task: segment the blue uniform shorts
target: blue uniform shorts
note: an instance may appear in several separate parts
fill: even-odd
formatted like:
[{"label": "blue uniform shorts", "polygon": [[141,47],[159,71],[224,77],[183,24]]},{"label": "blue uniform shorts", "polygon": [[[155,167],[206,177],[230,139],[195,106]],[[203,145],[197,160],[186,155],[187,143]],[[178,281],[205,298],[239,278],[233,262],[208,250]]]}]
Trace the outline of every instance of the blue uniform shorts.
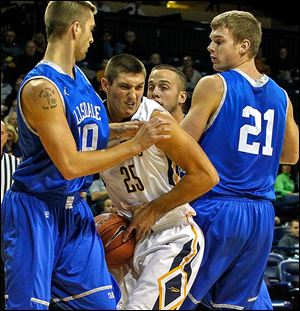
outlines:
[{"label": "blue uniform shorts", "polygon": [[6,292],[5,293],[6,309],[41,310],[48,309],[50,299],[67,309],[99,310],[116,309],[116,305],[120,297],[119,287],[108,271],[105,261],[102,243],[96,232],[93,216],[89,207],[85,201],[79,197],[71,205],[45,201],[26,193],[9,190],[4,197],[1,209],[2,226],[1,231],[1,252],[5,267]]},{"label": "blue uniform shorts", "polygon": [[211,198],[207,197],[197,201],[197,205],[193,206],[197,213],[194,219],[203,231],[206,245],[201,266],[191,290],[181,309],[195,309],[200,302],[211,308],[224,309],[256,309],[257,305],[263,306],[268,309],[272,309],[272,304],[263,280],[264,272],[272,245],[274,227],[274,209],[272,203],[266,200],[255,200],[239,198]]}]

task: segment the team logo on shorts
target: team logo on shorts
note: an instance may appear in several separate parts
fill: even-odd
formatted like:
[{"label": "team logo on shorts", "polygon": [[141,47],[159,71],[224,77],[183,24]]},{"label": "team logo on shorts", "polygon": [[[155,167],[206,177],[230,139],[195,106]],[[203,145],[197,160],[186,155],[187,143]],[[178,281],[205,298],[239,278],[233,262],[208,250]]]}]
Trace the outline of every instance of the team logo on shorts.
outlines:
[{"label": "team logo on shorts", "polygon": [[177,267],[164,275],[158,279],[159,289],[160,294],[159,297],[159,310],[173,310],[180,306],[186,296],[187,273],[180,268],[182,267]]}]

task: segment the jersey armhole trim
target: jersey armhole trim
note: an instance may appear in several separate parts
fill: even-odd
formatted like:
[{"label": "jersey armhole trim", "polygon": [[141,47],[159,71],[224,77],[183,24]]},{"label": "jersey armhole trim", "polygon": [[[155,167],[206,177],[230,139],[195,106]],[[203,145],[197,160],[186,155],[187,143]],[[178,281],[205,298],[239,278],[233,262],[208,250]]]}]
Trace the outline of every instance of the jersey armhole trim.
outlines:
[{"label": "jersey armhole trim", "polygon": [[224,87],[224,91],[222,97],[222,98],[216,111],[212,117],[210,121],[206,126],[204,130],[205,133],[209,128],[210,128],[217,117],[221,109],[222,108],[225,101],[226,96],[227,92],[227,85],[226,81],[222,75],[218,74],[217,75],[222,79]]},{"label": "jersey armhole trim", "polygon": [[286,122],[287,116],[288,112],[287,114],[288,110],[289,104],[289,98],[287,93],[282,87],[283,92],[284,91],[286,98],[286,104],[285,119],[285,124]]}]

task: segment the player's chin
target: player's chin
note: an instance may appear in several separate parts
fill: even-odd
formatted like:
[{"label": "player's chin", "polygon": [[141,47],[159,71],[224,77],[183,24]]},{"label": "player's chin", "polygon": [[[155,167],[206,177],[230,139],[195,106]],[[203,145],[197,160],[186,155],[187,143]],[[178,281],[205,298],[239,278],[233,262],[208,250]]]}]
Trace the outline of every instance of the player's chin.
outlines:
[{"label": "player's chin", "polygon": [[219,64],[213,64],[213,69],[218,72],[222,72],[226,70],[228,70]]},{"label": "player's chin", "polygon": [[85,59],[86,57],[87,51],[83,52],[82,52],[78,55],[77,56],[76,61],[79,62]]},{"label": "player's chin", "polygon": [[130,117],[131,116],[138,110],[138,106],[134,105],[135,106],[127,107],[124,113],[126,116],[126,117]]},{"label": "player's chin", "polygon": [[164,103],[160,101],[156,100],[156,102],[162,106],[163,108],[167,108],[166,107],[165,103]]}]

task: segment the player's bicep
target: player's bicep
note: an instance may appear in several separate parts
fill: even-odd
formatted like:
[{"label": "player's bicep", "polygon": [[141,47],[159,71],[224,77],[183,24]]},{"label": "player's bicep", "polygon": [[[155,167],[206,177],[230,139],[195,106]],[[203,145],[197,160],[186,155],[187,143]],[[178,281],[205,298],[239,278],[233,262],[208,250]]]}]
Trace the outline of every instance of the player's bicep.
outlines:
[{"label": "player's bicep", "polygon": [[200,171],[204,171],[208,170],[213,169],[212,165],[206,155],[193,138],[182,129],[176,121],[171,115],[164,115],[163,117],[169,118],[171,122],[171,138],[157,143],[156,146],[164,152],[175,164],[179,166],[188,174],[193,173],[197,174]]},{"label": "player's bicep", "polygon": [[197,84],[194,90],[192,97],[191,107],[188,113],[180,124],[183,129],[188,133],[197,141],[199,140],[203,133],[206,127],[214,113],[217,109],[223,95],[223,83],[220,77],[215,75],[213,76],[208,76],[201,79]]},{"label": "player's bicep", "polygon": [[293,108],[291,102],[289,101],[287,114],[286,121],[286,125],[285,130],[284,139],[281,156],[281,160],[280,161],[281,163],[294,164],[298,161],[299,157],[299,130],[293,116]]},{"label": "player's bicep", "polygon": [[51,83],[45,80],[40,79],[31,81],[23,88],[21,99],[23,113],[26,119],[31,126],[37,133],[49,156],[58,168],[66,163],[71,151],[76,151],[76,145],[65,116],[64,105],[56,87]]}]

